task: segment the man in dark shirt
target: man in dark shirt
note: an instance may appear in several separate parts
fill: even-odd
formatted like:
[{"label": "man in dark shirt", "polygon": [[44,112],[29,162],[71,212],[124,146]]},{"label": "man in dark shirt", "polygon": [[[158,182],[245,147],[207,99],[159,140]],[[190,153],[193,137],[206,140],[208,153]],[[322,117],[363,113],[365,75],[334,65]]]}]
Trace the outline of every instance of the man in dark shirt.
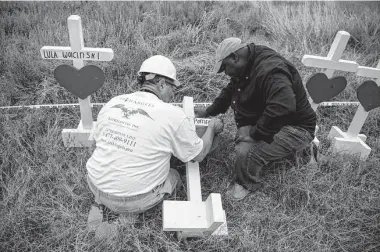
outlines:
[{"label": "man in dark shirt", "polygon": [[235,120],[238,130],[235,141],[236,160],[235,165],[236,181],[227,193],[234,199],[238,200],[242,199],[251,191],[257,190],[260,186],[260,171],[267,165],[285,158],[293,159],[298,155],[310,149],[310,145],[313,139],[316,125],[316,115],[309,103],[300,75],[293,65],[275,51],[265,46],[252,44],[242,44],[239,38],[226,38],[218,47],[216,53],[217,62],[214,69],[215,73],[225,72],[232,79],[210,106],[205,109],[196,111],[196,117],[203,117],[214,116],[226,112],[230,106],[234,111]]}]

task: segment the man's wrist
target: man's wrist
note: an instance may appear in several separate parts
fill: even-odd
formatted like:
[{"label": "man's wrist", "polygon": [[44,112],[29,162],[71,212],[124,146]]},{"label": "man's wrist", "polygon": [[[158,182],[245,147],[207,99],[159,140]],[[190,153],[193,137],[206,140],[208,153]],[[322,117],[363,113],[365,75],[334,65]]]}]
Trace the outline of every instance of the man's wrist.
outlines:
[{"label": "man's wrist", "polygon": [[204,117],[209,117],[210,116],[209,109],[211,107],[207,107],[204,111]]}]

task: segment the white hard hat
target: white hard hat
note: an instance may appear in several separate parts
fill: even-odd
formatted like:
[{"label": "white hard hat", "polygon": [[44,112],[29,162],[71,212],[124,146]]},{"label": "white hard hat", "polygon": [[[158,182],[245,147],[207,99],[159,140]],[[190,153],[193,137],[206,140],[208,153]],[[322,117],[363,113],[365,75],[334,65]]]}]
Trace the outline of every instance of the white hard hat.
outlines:
[{"label": "white hard hat", "polygon": [[180,83],[177,81],[176,76],[176,69],[174,65],[171,61],[171,60],[164,56],[160,55],[155,55],[145,60],[142,64],[138,73],[140,75],[145,72],[146,73],[151,73],[160,75],[168,78],[173,80],[175,86],[180,86]]}]

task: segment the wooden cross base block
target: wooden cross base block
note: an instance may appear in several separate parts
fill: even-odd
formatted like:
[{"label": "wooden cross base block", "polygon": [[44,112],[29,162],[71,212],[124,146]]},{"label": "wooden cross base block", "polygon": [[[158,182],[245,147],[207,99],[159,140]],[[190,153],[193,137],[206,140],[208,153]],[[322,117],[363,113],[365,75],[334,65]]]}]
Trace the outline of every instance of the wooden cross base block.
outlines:
[{"label": "wooden cross base block", "polygon": [[167,200],[163,202],[163,231],[179,231],[178,238],[197,237],[206,237],[210,235],[228,235],[225,212],[222,207],[221,197],[220,194],[215,193],[211,193],[206,201],[169,201]]},{"label": "wooden cross base block", "polygon": [[343,152],[348,153],[353,155],[358,154],[360,154],[360,158],[364,161],[367,159],[371,151],[371,149],[365,142],[367,138],[364,134],[360,134],[355,137],[350,137],[347,133],[340,130],[337,126],[333,126],[329,133],[328,138],[333,141],[332,142],[332,147],[334,152]]},{"label": "wooden cross base block", "polygon": [[[91,147],[95,142],[91,136],[90,138],[91,129],[84,129],[82,123],[82,121],[80,121],[78,127],[75,129],[63,129],[62,132],[62,136],[63,142],[65,147]],[[97,122],[93,122],[94,125]]]}]

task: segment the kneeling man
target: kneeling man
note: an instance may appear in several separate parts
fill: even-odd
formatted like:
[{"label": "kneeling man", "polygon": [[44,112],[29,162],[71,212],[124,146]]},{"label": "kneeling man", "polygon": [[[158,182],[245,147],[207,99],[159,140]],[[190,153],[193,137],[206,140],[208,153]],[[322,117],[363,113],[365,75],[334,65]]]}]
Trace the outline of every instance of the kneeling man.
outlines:
[{"label": "kneeling man", "polygon": [[216,63],[214,69],[215,73],[224,73],[230,77],[230,81],[220,94],[208,108],[197,112],[198,117],[216,116],[221,113],[225,113],[230,106],[234,111],[235,122],[238,129],[235,141],[236,160],[235,165],[236,180],[233,186],[228,190],[228,194],[232,196],[232,199],[239,200],[258,189],[261,185],[261,170],[277,161],[286,159],[295,160],[297,156],[301,156],[304,163],[310,160],[311,143],[313,139],[316,125],[316,114],[309,104],[302,80],[296,68],[277,52],[265,46],[252,43],[245,44],[238,38],[227,38],[221,42],[216,51]]},{"label": "kneeling man", "polygon": [[215,135],[223,131],[223,122],[218,119],[212,119],[204,135],[200,138],[196,133],[194,122],[191,118],[187,117],[182,109],[168,103],[173,97],[175,88],[180,85],[176,78],[176,70],[172,62],[164,56],[156,55],[144,61],[140,69],[138,79],[142,88],[136,92],[115,97],[108,102],[100,111],[93,131],[93,135],[96,143],[96,149],[86,165],[88,173],[88,183],[97,203],[105,206],[116,213],[141,213],[159,204],[165,196],[170,195],[181,181],[178,172],[170,167],[170,161],[172,154],[183,162],[188,162],[192,160],[200,162],[209,152]]}]

